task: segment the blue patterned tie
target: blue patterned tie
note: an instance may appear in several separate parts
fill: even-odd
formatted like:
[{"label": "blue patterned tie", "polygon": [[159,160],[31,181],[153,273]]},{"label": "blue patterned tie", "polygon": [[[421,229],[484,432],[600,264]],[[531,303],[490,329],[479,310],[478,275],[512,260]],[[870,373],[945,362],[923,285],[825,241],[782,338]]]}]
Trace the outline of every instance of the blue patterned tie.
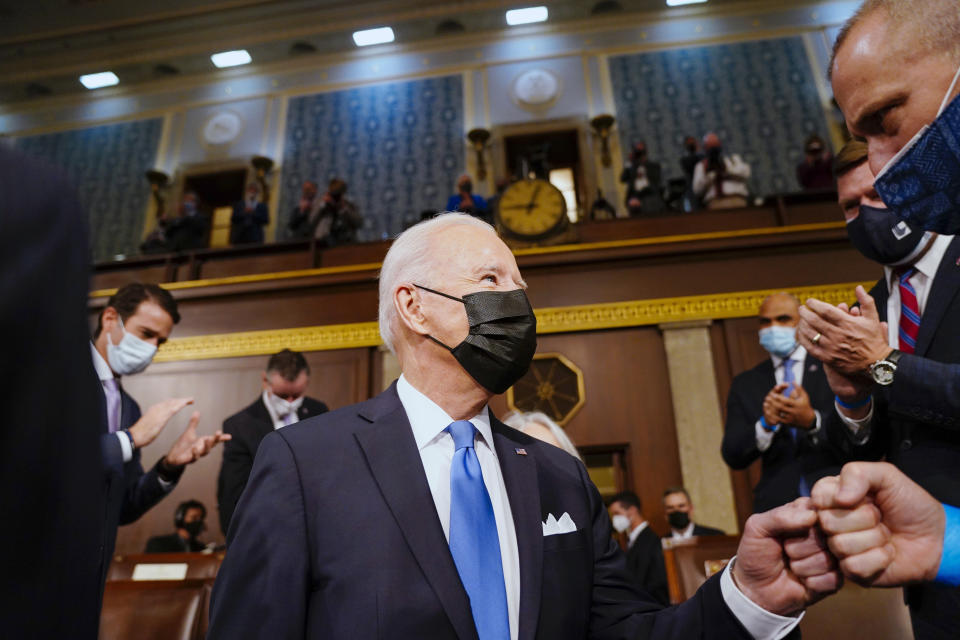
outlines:
[{"label": "blue patterned tie", "polygon": [[[788,358],[783,362],[784,370],[783,382],[789,385],[784,391],[784,395],[790,396],[795,386],[794,365],[794,360]],[[809,497],[810,493],[809,487],[801,468],[801,473],[798,488],[798,492],[800,496]],[[795,443],[798,438],[798,432],[796,427],[790,427],[790,433]]]},{"label": "blue patterned tie", "polygon": [[474,449],[475,428],[470,421],[456,421],[449,425],[448,430],[454,439],[455,452],[451,465],[450,485],[451,495],[449,547],[461,580],[469,597],[473,617],[480,640],[509,640],[510,635],[506,594],[497,528],[491,501],[485,486],[478,458]]}]

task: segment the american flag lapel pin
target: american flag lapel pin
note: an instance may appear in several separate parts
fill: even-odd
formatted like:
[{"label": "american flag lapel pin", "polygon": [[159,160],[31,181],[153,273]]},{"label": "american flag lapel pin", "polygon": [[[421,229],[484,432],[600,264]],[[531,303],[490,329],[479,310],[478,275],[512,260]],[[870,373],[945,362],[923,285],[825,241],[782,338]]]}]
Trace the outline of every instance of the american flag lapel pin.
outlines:
[{"label": "american flag lapel pin", "polygon": [[523,448],[516,448],[515,451],[517,455],[526,456],[527,454],[526,450]]}]

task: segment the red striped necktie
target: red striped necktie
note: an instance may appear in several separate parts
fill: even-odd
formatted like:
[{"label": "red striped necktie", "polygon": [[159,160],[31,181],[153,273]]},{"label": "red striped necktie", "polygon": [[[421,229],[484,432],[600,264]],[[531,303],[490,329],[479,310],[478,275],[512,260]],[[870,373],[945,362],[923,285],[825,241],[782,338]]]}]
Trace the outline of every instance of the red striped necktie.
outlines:
[{"label": "red striped necktie", "polygon": [[910,283],[910,279],[916,274],[916,268],[910,267],[899,272],[899,289],[901,305],[901,311],[899,325],[899,350],[904,353],[914,354],[916,349],[916,343],[921,320],[920,308],[915,289]]}]

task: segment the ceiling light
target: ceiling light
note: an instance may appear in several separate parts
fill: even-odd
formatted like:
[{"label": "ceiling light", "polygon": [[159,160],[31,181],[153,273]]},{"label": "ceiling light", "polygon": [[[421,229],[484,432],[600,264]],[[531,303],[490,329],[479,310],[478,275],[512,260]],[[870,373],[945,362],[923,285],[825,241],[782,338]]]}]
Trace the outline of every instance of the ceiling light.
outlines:
[{"label": "ceiling light", "polygon": [[353,33],[353,39],[357,46],[367,46],[392,42],[394,41],[395,37],[394,33],[391,27],[376,28],[358,31]]},{"label": "ceiling light", "polygon": [[548,10],[546,6],[537,6],[511,10],[506,11],[506,20],[508,25],[512,26],[546,21],[548,17]]},{"label": "ceiling light", "polygon": [[667,6],[680,6],[692,4],[704,3],[708,0],[666,0]]},{"label": "ceiling light", "polygon": [[214,65],[219,68],[223,68],[243,65],[251,63],[252,59],[248,51],[241,49],[217,53],[210,56]]},{"label": "ceiling light", "polygon": [[112,72],[108,71],[98,73],[82,75],[79,80],[87,89],[91,90],[114,85],[119,84],[119,78]]}]

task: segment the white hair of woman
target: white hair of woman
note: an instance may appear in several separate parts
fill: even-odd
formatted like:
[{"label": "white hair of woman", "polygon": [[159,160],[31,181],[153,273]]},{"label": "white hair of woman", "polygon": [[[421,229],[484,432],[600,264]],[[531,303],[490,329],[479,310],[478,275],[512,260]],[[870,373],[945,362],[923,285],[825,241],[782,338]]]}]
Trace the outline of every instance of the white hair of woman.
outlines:
[{"label": "white hair of woman", "polygon": [[515,411],[506,415],[502,420],[507,425],[536,438],[560,448],[582,461],[576,448],[561,426],[543,412],[523,412]]},{"label": "white hair of woman", "polygon": [[448,212],[412,226],[396,238],[383,261],[379,276],[379,332],[384,344],[393,352],[398,318],[393,298],[397,287],[406,283],[434,287],[435,278],[433,273],[431,240],[436,233],[451,226],[464,225],[476,227],[480,230],[496,234],[495,229],[489,224],[467,214]]}]

